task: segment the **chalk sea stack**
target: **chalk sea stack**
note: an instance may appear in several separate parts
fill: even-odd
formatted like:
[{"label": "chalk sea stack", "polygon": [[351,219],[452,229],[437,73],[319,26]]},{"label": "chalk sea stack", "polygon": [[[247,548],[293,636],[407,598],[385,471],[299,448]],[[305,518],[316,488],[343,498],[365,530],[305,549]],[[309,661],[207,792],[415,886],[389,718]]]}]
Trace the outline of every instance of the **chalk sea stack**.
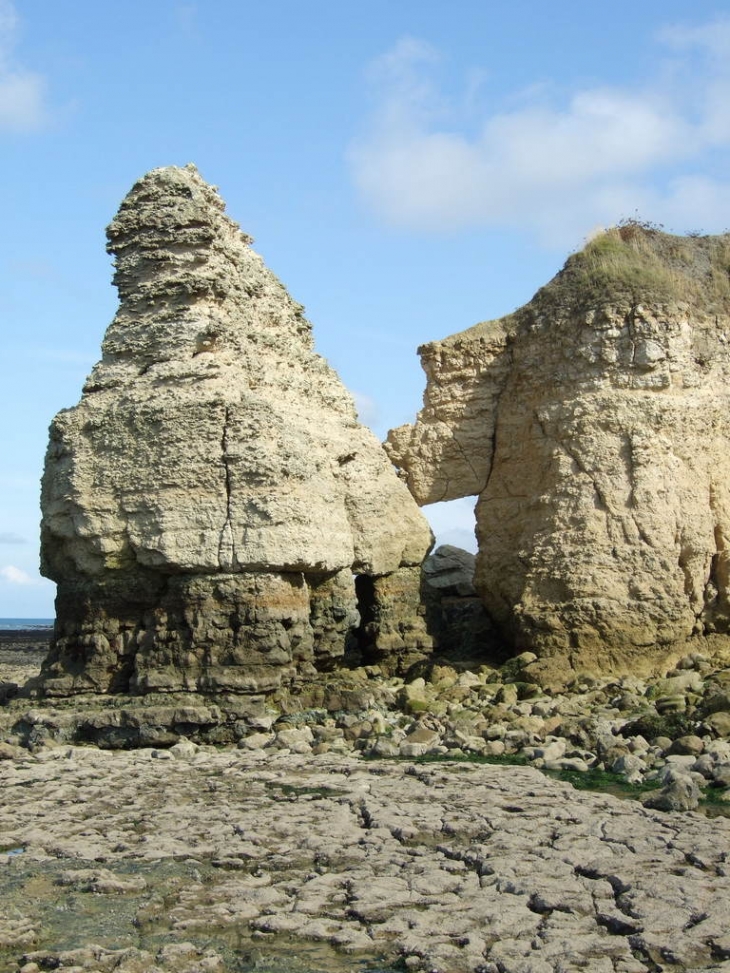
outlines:
[{"label": "chalk sea stack", "polygon": [[565,268],[524,307],[502,319],[487,322],[418,349],[428,378],[423,408],[415,424],[392,430],[387,448],[394,463],[406,471],[411,491],[420,504],[476,495],[478,545],[476,586],[513,651],[533,650],[538,656],[531,677],[560,683],[581,670],[643,672],[688,649],[727,651],[729,625],[730,453],[730,236],[677,237],[635,222],[602,233],[566,262]]},{"label": "chalk sea stack", "polygon": [[250,246],[251,241],[224,212],[224,203],[193,166],[155,169],[133,186],[108,230],[108,250],[114,255],[120,307],[104,338],[101,359],[88,378],[79,405],[59,413],[52,424],[42,489],[42,571],[58,584],[56,635],[39,680],[44,693],[187,691],[264,692],[299,673],[335,666],[349,647],[396,669],[431,647],[419,609],[420,565],[432,542],[429,527],[374,435],[358,422],[352,398],[330,366],[314,352],[311,327],[297,304]]}]

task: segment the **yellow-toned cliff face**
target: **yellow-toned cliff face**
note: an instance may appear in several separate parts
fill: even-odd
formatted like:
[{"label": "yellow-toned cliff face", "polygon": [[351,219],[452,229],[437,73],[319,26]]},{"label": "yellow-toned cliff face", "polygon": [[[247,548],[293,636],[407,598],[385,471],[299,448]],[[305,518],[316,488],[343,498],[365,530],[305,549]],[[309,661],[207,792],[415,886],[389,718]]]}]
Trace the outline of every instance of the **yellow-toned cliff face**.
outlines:
[{"label": "yellow-toned cliff face", "polygon": [[485,323],[420,349],[429,384],[416,424],[392,430],[386,447],[394,463],[407,473],[409,487],[420,504],[477,494],[477,584],[484,601],[517,651],[532,649],[541,657],[534,670],[548,679],[564,679],[576,670],[641,671],[662,663],[686,641],[728,631],[728,540],[730,519],[730,237],[677,238],[635,223],[605,233],[568,260],[564,269],[524,307],[502,320]]}]

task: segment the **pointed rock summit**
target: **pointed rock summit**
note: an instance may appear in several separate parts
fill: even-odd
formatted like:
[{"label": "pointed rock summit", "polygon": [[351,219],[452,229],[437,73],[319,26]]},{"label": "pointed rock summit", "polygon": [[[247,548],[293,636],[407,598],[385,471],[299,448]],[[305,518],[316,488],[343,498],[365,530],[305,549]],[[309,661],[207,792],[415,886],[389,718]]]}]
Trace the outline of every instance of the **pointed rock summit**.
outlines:
[{"label": "pointed rock summit", "polygon": [[424,407],[415,424],[392,430],[387,448],[394,463],[407,473],[409,487],[420,504],[478,495],[476,585],[491,615],[515,651],[532,650],[540,657],[531,668],[532,678],[564,684],[582,670],[644,673],[688,651],[728,652],[730,619],[730,236],[676,237],[636,222],[604,232],[567,261],[565,268],[521,310],[419,348],[427,379]]},{"label": "pointed rock summit", "polygon": [[250,240],[224,212],[224,202],[193,166],[155,169],[134,185],[108,229],[108,249],[115,257],[120,307],[103,340],[101,361],[92,370],[79,405],[59,413],[52,424],[42,489],[42,570],[58,584],[56,637],[40,679],[46,694],[196,690],[260,691],[272,688],[298,671],[333,666],[348,647],[395,665],[430,645],[418,609],[419,566],[432,542],[429,527],[373,434],[358,422],[352,398],[325,360],[315,353],[310,325],[297,304],[250,246]]}]

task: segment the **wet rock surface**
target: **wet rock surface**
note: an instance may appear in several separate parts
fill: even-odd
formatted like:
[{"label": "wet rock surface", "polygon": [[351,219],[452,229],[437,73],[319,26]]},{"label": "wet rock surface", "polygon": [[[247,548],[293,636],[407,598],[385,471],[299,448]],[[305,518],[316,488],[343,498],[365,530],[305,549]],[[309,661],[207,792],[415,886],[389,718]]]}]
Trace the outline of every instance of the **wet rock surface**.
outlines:
[{"label": "wet rock surface", "polygon": [[[264,969],[302,973],[400,968],[460,973],[559,973],[585,971],[729,970],[730,819],[706,817],[690,810],[712,793],[718,811],[730,784],[730,743],[710,720],[723,713],[730,676],[701,658],[686,658],[655,685],[628,678],[612,682],[587,675],[567,693],[548,694],[525,680],[535,657],[527,653],[499,668],[436,666],[410,679],[386,677],[376,668],[323,675],[321,683],[290,687],[244,713],[225,698],[205,700],[195,694],[146,698],[96,697],[47,700],[10,699],[0,709],[0,863],[3,896],[0,908],[0,973],[34,973],[46,969],[178,973]],[[656,804],[656,811],[609,794],[576,790],[560,776],[579,783],[606,771],[601,784]],[[105,749],[69,744],[81,727],[96,734]],[[482,761],[520,759],[530,766],[491,765]],[[25,655],[12,670],[35,671]]]},{"label": "wet rock surface", "polygon": [[572,970],[627,971],[728,969],[730,822],[690,814],[663,814],[605,795],[580,793],[529,768],[363,761],[351,755],[225,750],[190,745],[164,750],[111,751],[74,747],[46,749],[0,765],[3,793],[0,826],[3,903],[0,921],[0,970],[12,972],[51,968],[194,971],[246,969],[257,956],[291,956],[287,969],[296,969],[298,950],[314,943],[334,948],[326,959],[310,957],[311,969],[351,969],[358,960],[379,968],[398,962],[413,970],[552,973]]}]

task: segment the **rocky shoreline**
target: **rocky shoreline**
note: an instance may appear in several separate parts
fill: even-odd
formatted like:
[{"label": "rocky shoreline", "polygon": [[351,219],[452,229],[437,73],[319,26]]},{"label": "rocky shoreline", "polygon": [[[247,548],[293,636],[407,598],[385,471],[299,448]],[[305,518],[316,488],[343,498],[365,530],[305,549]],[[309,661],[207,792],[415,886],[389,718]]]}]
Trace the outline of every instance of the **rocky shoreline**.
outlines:
[{"label": "rocky shoreline", "polygon": [[[729,969],[730,810],[730,496],[727,483],[730,236],[677,238],[632,221],[592,239],[523,309],[421,347],[428,385],[417,423],[391,431],[385,449],[358,419],[353,397],[315,348],[311,324],[194,166],[154,169],[132,186],[107,232],[121,302],[78,403],[52,422],[42,484],[41,573],[57,583],[56,623],[49,647],[37,631],[0,636],[0,863],[5,879],[0,928],[0,973],[293,970],[412,970],[427,973],[648,973]],[[447,546],[429,554],[434,539],[418,505],[476,495],[477,557]],[[578,789],[588,784],[641,801]]]},{"label": "rocky shoreline", "polygon": [[627,973],[662,970],[727,970],[730,821],[659,813],[607,795],[581,793],[530,768],[364,761],[351,754],[223,749],[182,741],[168,750],[107,751],[91,747],[47,747],[3,764],[2,857],[5,895],[0,931],[0,969],[5,973],[37,973],[48,970],[194,973],[261,969],[330,971],[407,969],[451,973],[551,973],[578,970]]},{"label": "rocky shoreline", "polygon": [[405,677],[386,676],[376,665],[320,674],[266,697],[174,693],[131,696],[77,696],[66,699],[33,699],[33,691],[13,686],[11,676],[33,677],[37,658],[28,636],[11,652],[6,644],[3,659],[15,655],[9,669],[1,668],[0,695],[7,697],[0,713],[1,746],[8,756],[66,743],[89,743],[106,749],[165,748],[187,739],[196,744],[234,745],[243,750],[269,755],[284,751],[300,755],[353,754],[369,758],[482,759],[486,762],[522,763],[553,773],[584,776],[587,783],[651,789],[645,800],[663,810],[694,810],[701,804],[730,810],[730,670],[697,653],[684,657],[663,678],[652,680],[583,674],[564,690],[551,692],[528,680],[534,656],[526,652],[498,667],[467,662],[417,665]]},{"label": "rocky shoreline", "polygon": [[3,790],[0,843],[5,899],[0,926],[0,973],[37,973],[44,969],[177,973],[252,970],[323,971],[408,969],[449,973],[551,973],[583,971],[730,970],[728,928],[730,821],[693,813],[662,813],[639,802],[576,789],[558,777],[634,785],[634,793],[658,808],[696,807],[701,799],[724,809],[730,759],[725,721],[730,721],[730,672],[695,655],[655,683],[584,675],[568,691],[551,693],[524,679],[532,660],[528,653],[499,667],[432,664],[400,678],[384,676],[372,667],[326,674],[273,696],[205,699],[198,694],[52,699],[13,698],[7,674],[35,675],[39,650],[24,636],[0,641],[13,662],[0,668],[6,699],[0,710],[0,774]]}]

